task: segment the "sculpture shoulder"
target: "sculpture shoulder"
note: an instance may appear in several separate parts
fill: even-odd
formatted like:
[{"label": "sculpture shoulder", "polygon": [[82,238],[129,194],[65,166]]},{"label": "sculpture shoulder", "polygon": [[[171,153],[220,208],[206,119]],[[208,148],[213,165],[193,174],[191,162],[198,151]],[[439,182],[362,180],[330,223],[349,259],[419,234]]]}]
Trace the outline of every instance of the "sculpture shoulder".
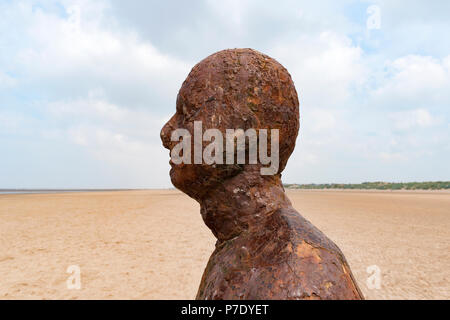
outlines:
[{"label": "sculpture shoulder", "polygon": [[343,254],[339,248],[334,242],[291,207],[281,209],[273,215],[273,222],[278,221],[279,230],[278,233],[286,233],[287,236],[282,237],[285,248],[282,252],[288,252],[284,255],[279,255],[284,258],[280,262],[286,265],[289,272],[281,272],[277,279],[285,279],[287,287],[291,287],[287,291],[291,298],[350,299],[362,299],[363,296],[352,274],[349,266]]},{"label": "sculpture shoulder", "polygon": [[315,247],[335,252],[337,254],[342,255],[342,253],[337,245],[331,240],[321,231],[301,215],[293,208],[289,207],[290,208],[283,208],[276,211],[272,216],[272,223],[275,223],[280,226],[281,230],[287,232],[289,236],[289,242],[300,243],[305,242]]},{"label": "sculpture shoulder", "polygon": [[338,247],[321,232],[292,209],[282,209],[273,214],[267,221],[265,227],[257,232],[249,232],[219,245],[211,257],[204,274],[197,298],[202,299],[340,299],[357,299],[362,298],[346,261]]}]

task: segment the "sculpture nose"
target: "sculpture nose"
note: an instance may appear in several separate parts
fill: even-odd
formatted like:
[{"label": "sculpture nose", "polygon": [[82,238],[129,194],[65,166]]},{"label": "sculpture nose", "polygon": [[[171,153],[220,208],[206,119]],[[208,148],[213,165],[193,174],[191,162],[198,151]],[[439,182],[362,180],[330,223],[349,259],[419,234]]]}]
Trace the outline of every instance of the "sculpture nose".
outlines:
[{"label": "sculpture nose", "polygon": [[161,130],[160,135],[163,146],[168,149],[171,150],[171,134],[174,129],[175,114],[163,127]]}]

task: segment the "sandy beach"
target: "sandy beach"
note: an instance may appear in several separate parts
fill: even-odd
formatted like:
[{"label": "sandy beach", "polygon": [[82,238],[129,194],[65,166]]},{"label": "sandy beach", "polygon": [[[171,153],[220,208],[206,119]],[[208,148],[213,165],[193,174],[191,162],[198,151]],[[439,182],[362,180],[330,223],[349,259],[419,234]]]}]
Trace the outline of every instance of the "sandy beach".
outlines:
[{"label": "sandy beach", "polygon": [[[52,194],[0,195],[0,299],[194,299],[203,270],[214,247],[215,239],[202,221],[197,203],[177,190],[150,190],[146,191],[97,192]],[[450,299],[450,194],[446,192],[388,192],[287,190],[295,208],[339,245],[344,253],[363,292],[368,299]],[[69,276],[66,269],[72,265],[80,266],[82,289],[68,289],[66,283]],[[366,282],[370,274],[366,268],[376,265],[380,271],[380,289],[369,288]]]}]

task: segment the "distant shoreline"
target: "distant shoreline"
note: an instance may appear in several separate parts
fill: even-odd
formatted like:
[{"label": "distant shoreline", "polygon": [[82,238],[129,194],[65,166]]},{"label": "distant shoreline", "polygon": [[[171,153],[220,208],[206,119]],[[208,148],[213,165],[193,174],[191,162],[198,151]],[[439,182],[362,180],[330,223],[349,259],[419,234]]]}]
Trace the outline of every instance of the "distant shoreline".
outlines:
[{"label": "distant shoreline", "polygon": [[401,194],[399,193],[410,194],[420,194],[418,193],[427,194],[450,194],[450,189],[425,190],[424,189],[406,190],[408,189],[393,190],[389,189],[385,190],[375,189],[304,189],[286,188],[285,186],[285,190],[291,192],[316,192],[321,193],[319,192],[327,193],[325,192],[348,193],[396,193]]},{"label": "distant shoreline", "polygon": [[[294,190],[337,191],[408,191],[450,191],[450,181],[431,181],[429,182],[367,182],[356,184],[341,184],[337,183],[321,184],[283,184],[285,189]],[[15,194],[45,194],[68,193],[97,192],[114,192],[135,191],[158,190],[169,190],[175,188],[170,188],[104,188],[96,189],[92,188],[78,189],[73,189],[35,188],[36,189],[28,188],[0,188],[0,195]]]},{"label": "distant shoreline", "polygon": [[283,184],[286,189],[316,190],[362,190],[395,191],[441,191],[450,190],[450,181],[432,181],[430,182],[410,182],[406,183],[400,182],[366,182],[358,184],[339,184],[335,183],[329,184]]},{"label": "distant shoreline", "polygon": [[[387,188],[373,188],[364,187],[366,188],[348,187],[349,185],[345,185],[346,187],[324,187],[321,185],[307,185],[283,184],[284,188],[287,190],[326,192],[328,191],[333,192],[395,192],[399,193],[404,192],[409,193],[420,192],[429,193],[433,192],[450,193],[450,188],[445,188],[435,189],[431,188],[427,189],[423,188],[408,189],[404,188],[391,189]],[[171,188],[159,188],[117,189],[0,189],[0,195],[10,195],[53,194],[76,193],[85,193],[108,192],[125,192],[148,191],[180,191],[173,187]]]},{"label": "distant shoreline", "polygon": [[0,194],[42,194],[65,193],[69,193],[90,192],[109,192],[132,191],[136,191],[149,190],[147,189],[0,189]]}]

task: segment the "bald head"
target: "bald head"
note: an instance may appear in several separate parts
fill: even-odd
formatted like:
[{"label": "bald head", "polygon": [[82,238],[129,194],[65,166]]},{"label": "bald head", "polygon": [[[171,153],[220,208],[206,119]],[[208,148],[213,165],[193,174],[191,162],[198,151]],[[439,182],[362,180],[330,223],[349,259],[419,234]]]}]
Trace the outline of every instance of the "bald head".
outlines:
[{"label": "bald head", "polygon": [[189,116],[194,115],[201,108],[206,108],[205,113],[210,113],[214,127],[221,129],[230,128],[241,128],[245,130],[249,128],[260,129],[279,129],[280,165],[279,173],[283,170],[291,153],[294,149],[299,127],[299,104],[296,90],[290,75],[282,65],[270,57],[252,49],[228,49],[213,54],[203,60],[194,67],[180,89],[177,101],[177,109]]},{"label": "bald head", "polygon": [[[193,67],[187,78],[183,83],[178,95],[176,105],[176,113],[163,129],[161,135],[164,145],[169,149],[173,149],[173,144],[170,140],[171,132],[176,129],[183,128],[193,134],[195,121],[201,121],[204,129],[219,129],[225,137],[226,129],[254,129],[258,131],[262,129],[268,130],[277,129],[279,134],[279,165],[275,174],[281,173],[285,167],[289,157],[294,149],[299,127],[299,104],[296,90],[290,75],[286,69],[275,60],[257,51],[250,49],[230,49],[218,52],[206,58]],[[179,166],[172,166],[171,177],[175,186],[192,196],[196,197],[200,189],[204,189],[235,175],[248,167],[232,165],[209,166],[205,164],[190,164]]]}]

